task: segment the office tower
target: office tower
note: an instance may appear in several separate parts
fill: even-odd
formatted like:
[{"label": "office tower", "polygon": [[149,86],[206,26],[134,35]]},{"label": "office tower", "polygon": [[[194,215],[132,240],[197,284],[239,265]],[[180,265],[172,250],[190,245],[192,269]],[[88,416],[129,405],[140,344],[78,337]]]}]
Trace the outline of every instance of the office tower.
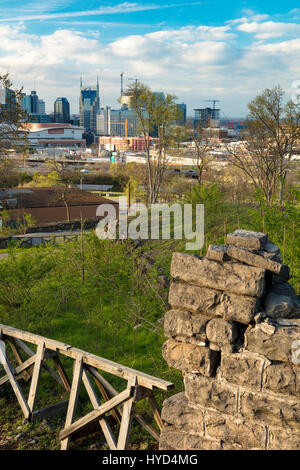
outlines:
[{"label": "office tower", "polygon": [[98,77],[96,86],[82,86],[82,78],[80,81],[80,96],[79,100],[80,120],[80,126],[84,127],[88,131],[96,134],[96,117],[100,107],[99,86]]},{"label": "office tower", "polygon": [[63,97],[61,98],[57,98],[54,104],[54,122],[61,123],[69,123],[70,119],[70,107],[67,98]]},{"label": "office tower", "polygon": [[176,124],[182,126],[183,126],[186,124],[187,108],[186,104],[184,103],[180,103],[182,104],[176,104],[178,116],[176,120]]},{"label": "office tower", "polygon": [[38,96],[36,92],[37,91],[31,91],[30,97],[31,107],[30,113],[37,114],[38,114]]},{"label": "office tower", "polygon": [[38,114],[45,114],[45,101],[41,99],[38,99]]}]

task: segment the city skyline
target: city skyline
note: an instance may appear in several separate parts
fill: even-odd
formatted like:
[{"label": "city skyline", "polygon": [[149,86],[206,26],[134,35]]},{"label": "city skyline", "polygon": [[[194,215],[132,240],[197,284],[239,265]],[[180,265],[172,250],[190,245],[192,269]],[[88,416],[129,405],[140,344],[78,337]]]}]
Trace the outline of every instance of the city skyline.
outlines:
[{"label": "city skyline", "polygon": [[153,90],[176,94],[178,102],[187,103],[189,117],[193,115],[193,109],[208,106],[203,102],[208,99],[220,99],[221,117],[244,117],[247,112],[247,103],[264,89],[280,84],[286,92],[286,97],[291,98],[293,82],[300,79],[299,53],[300,49],[300,12],[290,0],[278,5],[266,0],[262,6],[256,1],[244,1],[237,5],[218,1],[196,2],[187,2],[176,0],[159,4],[151,1],[129,2],[81,2],[69,0],[51,0],[46,4],[33,0],[24,2],[12,1],[8,8],[6,2],[0,1],[0,73],[9,72],[15,88],[23,86],[28,91],[36,89],[46,103],[46,112],[52,112],[54,102],[58,96],[66,96],[70,103],[71,113],[78,114],[79,79],[82,75],[85,86],[93,85],[98,75],[100,82],[101,105],[117,108],[120,94],[120,73],[124,71],[124,88],[133,82],[128,78],[138,78]]}]

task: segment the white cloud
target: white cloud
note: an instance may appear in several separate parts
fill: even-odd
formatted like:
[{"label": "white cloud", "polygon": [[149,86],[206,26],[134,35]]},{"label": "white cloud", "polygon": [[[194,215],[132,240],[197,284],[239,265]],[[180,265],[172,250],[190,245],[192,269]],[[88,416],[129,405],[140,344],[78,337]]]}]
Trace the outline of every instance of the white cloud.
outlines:
[{"label": "white cloud", "polygon": [[246,103],[262,89],[280,83],[288,89],[293,80],[300,78],[300,67],[299,63],[300,39],[282,40],[270,43],[260,40],[241,46],[235,27],[227,25],[218,27],[198,26],[188,26],[175,30],[159,30],[153,33],[125,36],[106,44],[90,30],[84,33],[65,28],[40,36],[30,34],[23,24],[13,25],[1,24],[0,29],[0,72],[9,71],[15,86],[24,86],[26,93],[30,92],[35,81],[38,95],[46,100],[47,110],[52,110],[54,100],[59,96],[65,96],[70,100],[72,112],[78,112],[79,78],[82,74],[84,83],[91,84],[96,83],[96,75],[100,76],[102,104],[116,106],[120,87],[120,71],[125,70],[125,85],[130,83],[127,78],[136,76],[156,91],[160,90],[176,94],[180,101],[187,102],[191,115],[193,108],[201,106],[204,99],[220,99],[223,112],[228,115],[243,114],[246,110]]},{"label": "white cloud", "polygon": [[300,33],[300,25],[295,23],[291,23],[275,22],[271,21],[260,23],[253,21],[252,23],[244,22],[237,27],[238,30],[244,32],[254,34],[257,39],[266,39],[285,36],[286,35],[295,35]]}]

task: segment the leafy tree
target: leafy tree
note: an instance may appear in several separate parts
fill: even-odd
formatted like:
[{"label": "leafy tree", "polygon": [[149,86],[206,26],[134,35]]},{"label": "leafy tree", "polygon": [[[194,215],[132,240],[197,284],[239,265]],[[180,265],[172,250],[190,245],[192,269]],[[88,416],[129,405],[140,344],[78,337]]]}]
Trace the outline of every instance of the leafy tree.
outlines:
[{"label": "leafy tree", "polygon": [[[167,150],[174,140],[174,135],[172,131],[175,122],[178,116],[178,111],[174,100],[176,96],[168,94],[166,96],[154,93],[146,86],[139,81],[130,86],[128,91],[131,95],[130,106],[137,114],[139,125],[139,129],[144,140],[146,155],[146,185],[147,203],[153,203],[157,202],[159,192],[167,162]],[[151,137],[157,133],[157,147],[156,154],[150,151],[151,141]]]}]

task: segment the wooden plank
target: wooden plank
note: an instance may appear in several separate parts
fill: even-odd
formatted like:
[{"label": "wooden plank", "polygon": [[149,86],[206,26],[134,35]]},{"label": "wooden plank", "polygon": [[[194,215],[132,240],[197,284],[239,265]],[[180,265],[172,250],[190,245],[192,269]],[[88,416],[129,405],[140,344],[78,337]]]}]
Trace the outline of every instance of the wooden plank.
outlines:
[{"label": "wooden plank", "polygon": [[111,451],[112,450],[117,450],[117,445],[115,437],[110,426],[105,417],[102,417],[99,422],[107,443]]},{"label": "wooden plank", "polygon": [[62,363],[61,363],[60,359],[57,354],[56,356],[53,356],[52,359],[53,360],[55,364],[62,383],[65,389],[70,393],[71,389],[71,385],[66,372],[64,368]]},{"label": "wooden plank", "polygon": [[30,389],[28,397],[28,405],[32,414],[33,410],[37,396],[38,387],[39,383],[40,375],[42,366],[44,350],[44,344],[42,341],[38,346],[37,350],[35,363],[31,382]]},{"label": "wooden plank", "polygon": [[160,430],[162,430],[164,426],[163,422],[161,418],[161,414],[155,397],[154,394],[153,394],[148,397],[147,398],[148,401],[152,409],[154,414],[154,418]]},{"label": "wooden plank", "polygon": [[44,419],[51,418],[58,415],[59,414],[65,413],[67,411],[68,405],[69,400],[65,400],[58,403],[50,405],[46,407],[39,410],[33,412],[32,415],[32,421],[35,422],[41,421]]},{"label": "wooden plank", "polygon": [[66,438],[84,426],[93,421],[99,420],[102,415],[109,411],[116,406],[121,404],[130,398],[133,392],[132,387],[126,389],[118,395],[107,402],[106,402],[96,409],[78,420],[74,423],[69,425],[68,427],[66,426],[64,430],[62,430],[59,436],[61,440]]},{"label": "wooden plank", "polygon": [[47,349],[51,349],[74,359],[82,358],[83,362],[98,369],[111,373],[114,375],[128,379],[136,376],[139,384],[147,388],[151,388],[156,387],[168,391],[175,386],[171,383],[163,380],[133,369],[127,367],[106,359],[89,353],[64,343],[37,335],[0,324],[0,328],[2,328],[3,334],[17,338],[21,340],[30,342],[34,344],[38,344],[43,340]]},{"label": "wooden plank", "polygon": [[[29,367],[31,367],[33,363],[34,365],[35,359],[35,355],[25,361],[14,369],[14,375],[16,376],[20,374]],[[5,384],[5,383],[9,381],[9,379],[7,375],[6,375],[0,379],[0,386]]]},{"label": "wooden plank", "polygon": [[95,409],[101,405],[100,400],[99,400],[95,391],[96,390],[94,390],[89,377],[85,368],[83,368],[83,370],[82,379],[87,392],[93,407]]},{"label": "wooden plank", "polygon": [[137,382],[137,377],[133,377],[128,380],[128,388],[134,387],[134,393],[132,397],[124,403],[123,408],[122,415],[122,419],[120,427],[118,440],[117,445],[117,450],[126,450],[128,447],[129,438],[130,434],[132,420],[134,412],[135,399],[135,395]]},{"label": "wooden plank", "polygon": [[16,396],[21,408],[24,415],[25,419],[30,419],[30,410],[28,406],[27,402],[17,381],[14,375],[14,370],[6,356],[5,349],[5,343],[2,341],[0,341],[0,361],[3,366]]},{"label": "wooden plank", "polygon": [[[82,376],[83,367],[82,358],[75,361],[74,368],[73,377],[70,395],[68,406],[67,416],[66,417],[65,428],[69,428],[75,416],[79,395]],[[69,447],[70,439],[67,435],[65,438],[61,438],[61,450],[67,450]]]}]

